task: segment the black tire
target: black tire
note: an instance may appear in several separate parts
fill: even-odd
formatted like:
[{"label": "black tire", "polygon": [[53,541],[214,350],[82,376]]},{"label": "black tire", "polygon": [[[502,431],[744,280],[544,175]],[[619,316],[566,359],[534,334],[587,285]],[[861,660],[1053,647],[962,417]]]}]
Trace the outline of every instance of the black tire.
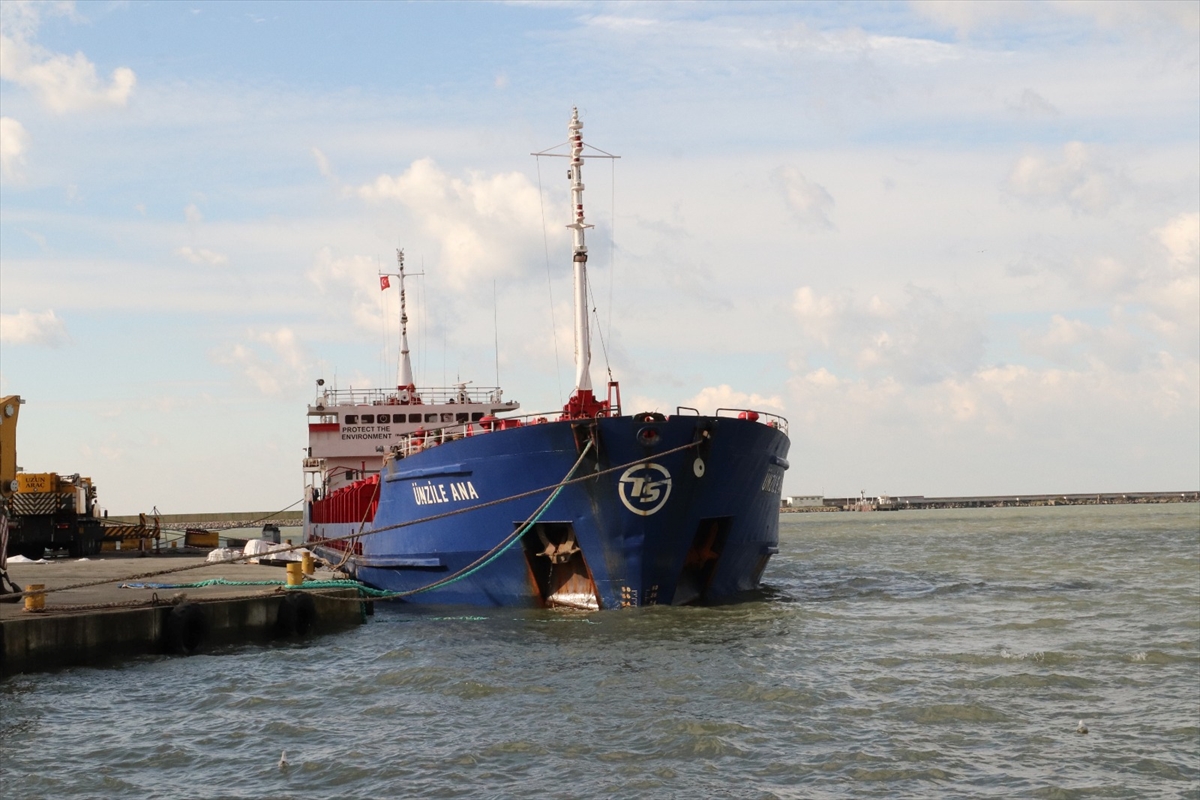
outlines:
[{"label": "black tire", "polygon": [[199,651],[207,640],[209,632],[209,624],[206,614],[198,604],[186,603],[173,608],[166,619],[164,642],[166,651],[171,654],[184,655],[191,655]]},{"label": "black tire", "polygon": [[279,638],[289,638],[293,636],[303,637],[309,634],[315,626],[317,621],[317,611],[315,602],[310,594],[299,591],[292,591],[285,595],[281,601],[278,610],[275,628],[275,635]]}]

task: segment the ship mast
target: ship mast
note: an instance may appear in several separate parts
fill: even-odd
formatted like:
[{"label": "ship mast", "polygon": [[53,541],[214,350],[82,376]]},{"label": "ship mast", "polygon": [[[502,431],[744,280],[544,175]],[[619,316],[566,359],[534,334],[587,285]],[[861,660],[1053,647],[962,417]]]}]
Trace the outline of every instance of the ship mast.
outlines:
[{"label": "ship mast", "polygon": [[[413,377],[409,347],[407,337],[407,323],[404,254],[403,250],[398,248],[396,252],[398,261],[400,285],[401,356],[398,369],[397,388],[402,393],[406,392],[410,395],[415,392],[415,382]],[[402,396],[402,400],[407,400],[412,398]]]},{"label": "ship mast", "polygon": [[571,182],[572,207],[574,219],[567,227],[573,230],[575,360],[576,368],[576,382],[574,394],[582,396],[586,392],[591,395],[592,389],[590,371],[590,332],[587,309],[587,248],[585,242],[585,229],[595,227],[585,223],[583,200],[584,185],[582,181],[583,148],[582,133],[583,123],[579,120],[577,108],[573,108],[572,117],[568,125],[570,153],[569,175]]},{"label": "ship mast", "polygon": [[563,419],[591,418],[619,413],[620,402],[619,387],[615,381],[608,381],[609,400],[599,400],[593,393],[590,371],[591,350],[588,305],[587,263],[588,259],[584,229],[595,227],[584,220],[582,165],[585,158],[620,158],[590,145],[585,146],[600,154],[583,155],[585,145],[582,136],[583,123],[579,118],[578,109],[574,107],[568,126],[568,154],[550,152],[562,146],[531,154],[537,157],[564,157],[570,159],[568,173],[571,186],[572,222],[566,226],[573,231],[574,311],[575,362],[576,367],[575,388],[563,410]]}]

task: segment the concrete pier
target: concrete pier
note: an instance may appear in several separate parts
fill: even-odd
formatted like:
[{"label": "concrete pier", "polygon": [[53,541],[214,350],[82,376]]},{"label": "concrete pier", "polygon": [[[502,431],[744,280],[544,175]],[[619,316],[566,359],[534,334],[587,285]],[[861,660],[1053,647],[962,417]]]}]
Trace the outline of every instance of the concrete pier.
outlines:
[{"label": "concrete pier", "polygon": [[[287,580],[284,568],[243,563],[206,565],[203,555],[154,558],[119,557],[9,564],[9,575],[18,585],[44,584],[44,609],[28,611],[24,602],[0,602],[0,676],[77,666],[107,664],[133,656],[168,653],[186,655],[226,646],[292,640],[336,631],[363,623],[367,609],[355,589],[285,589],[281,586],[216,586],[179,588],[119,588],[123,582],[182,584],[221,578],[231,581]],[[199,568],[156,577],[137,578],[133,576],[185,565]],[[54,592],[55,588],[108,578],[104,585]],[[319,569],[312,580],[333,580],[335,574]]]},{"label": "concrete pier", "polygon": [[896,496],[824,497],[819,504],[815,502],[781,508],[781,512],[863,511],[916,510],[943,509],[1059,506],[1182,503],[1200,503],[1200,491],[1189,490],[1177,492],[1134,492],[1122,493],[1052,494],[948,497]]}]

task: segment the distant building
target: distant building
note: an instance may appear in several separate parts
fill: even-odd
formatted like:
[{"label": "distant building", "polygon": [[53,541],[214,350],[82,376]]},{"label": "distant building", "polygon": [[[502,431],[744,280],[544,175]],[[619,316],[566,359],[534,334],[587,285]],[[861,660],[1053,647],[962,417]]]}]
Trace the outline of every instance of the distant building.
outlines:
[{"label": "distant building", "polygon": [[787,508],[812,507],[818,507],[823,505],[824,497],[819,496],[786,496],[782,498],[781,503],[782,507]]}]

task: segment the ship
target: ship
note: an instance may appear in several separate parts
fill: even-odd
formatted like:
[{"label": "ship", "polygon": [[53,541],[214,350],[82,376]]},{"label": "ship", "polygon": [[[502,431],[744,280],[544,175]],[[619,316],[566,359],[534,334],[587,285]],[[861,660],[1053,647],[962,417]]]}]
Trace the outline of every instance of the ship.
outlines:
[{"label": "ship", "polygon": [[711,415],[679,405],[673,414],[623,411],[619,383],[609,379],[601,397],[593,390],[588,309],[586,222],[583,199],[585,148],[612,157],[584,143],[578,109],[572,109],[565,153],[534,153],[568,158],[574,286],[575,386],[564,406],[549,413],[516,414],[520,404],[504,398],[499,387],[450,386],[417,389],[408,348],[404,252],[397,251],[398,273],[381,275],[381,287],[399,278],[401,347],[396,386],[378,390],[337,390],[318,381],[317,396],[308,407],[309,447],[305,459],[305,542],[344,574],[410,603],[596,610],[646,606],[731,603],[754,596],[771,556],[777,553],[780,499],[790,443],[786,418],[751,408],[718,408]]}]

